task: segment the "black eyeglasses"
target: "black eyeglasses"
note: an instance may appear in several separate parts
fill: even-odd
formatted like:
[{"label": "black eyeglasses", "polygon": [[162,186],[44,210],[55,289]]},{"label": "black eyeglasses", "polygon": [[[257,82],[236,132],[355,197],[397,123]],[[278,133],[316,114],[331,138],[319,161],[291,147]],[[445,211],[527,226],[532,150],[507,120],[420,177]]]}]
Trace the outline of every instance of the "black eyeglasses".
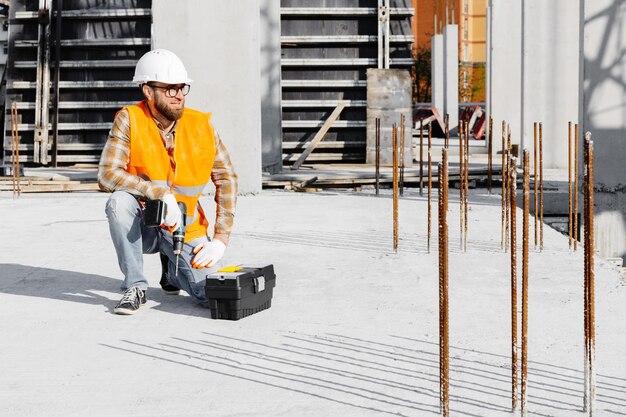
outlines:
[{"label": "black eyeglasses", "polygon": [[168,97],[172,98],[177,96],[177,95],[180,90],[185,97],[189,92],[190,90],[190,85],[186,84],[181,87],[173,86],[162,87],[151,84],[148,83],[147,85],[152,88],[155,89],[160,89],[165,91],[165,95]]}]

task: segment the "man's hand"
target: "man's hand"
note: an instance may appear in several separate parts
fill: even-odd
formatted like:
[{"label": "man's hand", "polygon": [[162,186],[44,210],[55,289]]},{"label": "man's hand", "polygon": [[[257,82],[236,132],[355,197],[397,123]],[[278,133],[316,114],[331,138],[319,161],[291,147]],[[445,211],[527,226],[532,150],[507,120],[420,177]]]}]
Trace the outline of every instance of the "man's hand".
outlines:
[{"label": "man's hand", "polygon": [[182,216],[180,208],[178,207],[176,199],[174,195],[170,193],[163,195],[162,201],[166,204],[166,212],[165,216],[164,225],[170,227],[174,230],[180,224],[182,220]]},{"label": "man's hand", "polygon": [[205,268],[210,268],[221,259],[227,246],[219,239],[214,239],[209,242],[204,242],[196,246],[193,250],[193,252],[196,256],[192,260],[192,266],[197,269]]}]

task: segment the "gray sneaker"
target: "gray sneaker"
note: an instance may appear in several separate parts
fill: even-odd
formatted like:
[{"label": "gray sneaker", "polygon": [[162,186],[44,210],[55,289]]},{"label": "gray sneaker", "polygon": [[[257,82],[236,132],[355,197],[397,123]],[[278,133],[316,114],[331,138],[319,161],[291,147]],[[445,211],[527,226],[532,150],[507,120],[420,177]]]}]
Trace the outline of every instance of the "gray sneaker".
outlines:
[{"label": "gray sneaker", "polygon": [[114,313],[124,315],[130,315],[134,314],[138,311],[141,306],[145,304],[147,300],[145,291],[135,286],[127,289],[122,298],[114,309]]}]

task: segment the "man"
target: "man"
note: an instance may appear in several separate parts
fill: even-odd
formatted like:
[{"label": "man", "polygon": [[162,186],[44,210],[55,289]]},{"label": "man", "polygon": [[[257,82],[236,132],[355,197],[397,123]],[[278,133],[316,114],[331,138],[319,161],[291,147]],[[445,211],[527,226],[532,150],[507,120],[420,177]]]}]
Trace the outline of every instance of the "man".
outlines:
[{"label": "man", "polygon": [[[133,81],[139,84],[146,99],[136,104],[126,107],[117,113],[100,161],[98,179],[101,190],[113,192],[106,205],[106,210],[110,232],[124,278],[122,289],[125,293],[113,311],[118,314],[134,314],[146,301],[148,281],[143,271],[143,253],[159,253],[165,261],[161,285],[167,293],[176,294],[183,288],[198,304],[207,305],[203,282],[207,274],[216,270],[227,246],[235,212],[237,189],[237,177],[224,144],[210,123],[210,113],[203,113],[185,107],[185,97],[189,92],[192,81],[180,59],[169,50],[157,49],[142,55],[136,66]],[[145,200],[162,200],[166,208],[164,228],[145,228],[143,217]],[[209,235],[208,221],[198,199],[210,180],[215,184],[216,215],[212,239]],[[172,231],[182,222],[182,214],[177,202],[185,202],[187,224],[183,250],[177,261],[173,251]]]}]

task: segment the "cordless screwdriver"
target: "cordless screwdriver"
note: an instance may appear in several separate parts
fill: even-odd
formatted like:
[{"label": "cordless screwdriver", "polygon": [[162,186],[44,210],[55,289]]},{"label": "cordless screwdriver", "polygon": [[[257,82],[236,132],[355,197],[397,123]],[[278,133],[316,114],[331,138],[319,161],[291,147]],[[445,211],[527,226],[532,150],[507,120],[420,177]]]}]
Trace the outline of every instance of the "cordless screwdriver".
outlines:
[{"label": "cordless screwdriver", "polygon": [[178,267],[178,260],[183,248],[186,229],[186,204],[183,202],[178,202],[177,204],[181,211],[181,221],[177,228],[174,231],[172,235],[173,239],[173,252],[176,256],[176,261],[175,274],[177,277]]}]

